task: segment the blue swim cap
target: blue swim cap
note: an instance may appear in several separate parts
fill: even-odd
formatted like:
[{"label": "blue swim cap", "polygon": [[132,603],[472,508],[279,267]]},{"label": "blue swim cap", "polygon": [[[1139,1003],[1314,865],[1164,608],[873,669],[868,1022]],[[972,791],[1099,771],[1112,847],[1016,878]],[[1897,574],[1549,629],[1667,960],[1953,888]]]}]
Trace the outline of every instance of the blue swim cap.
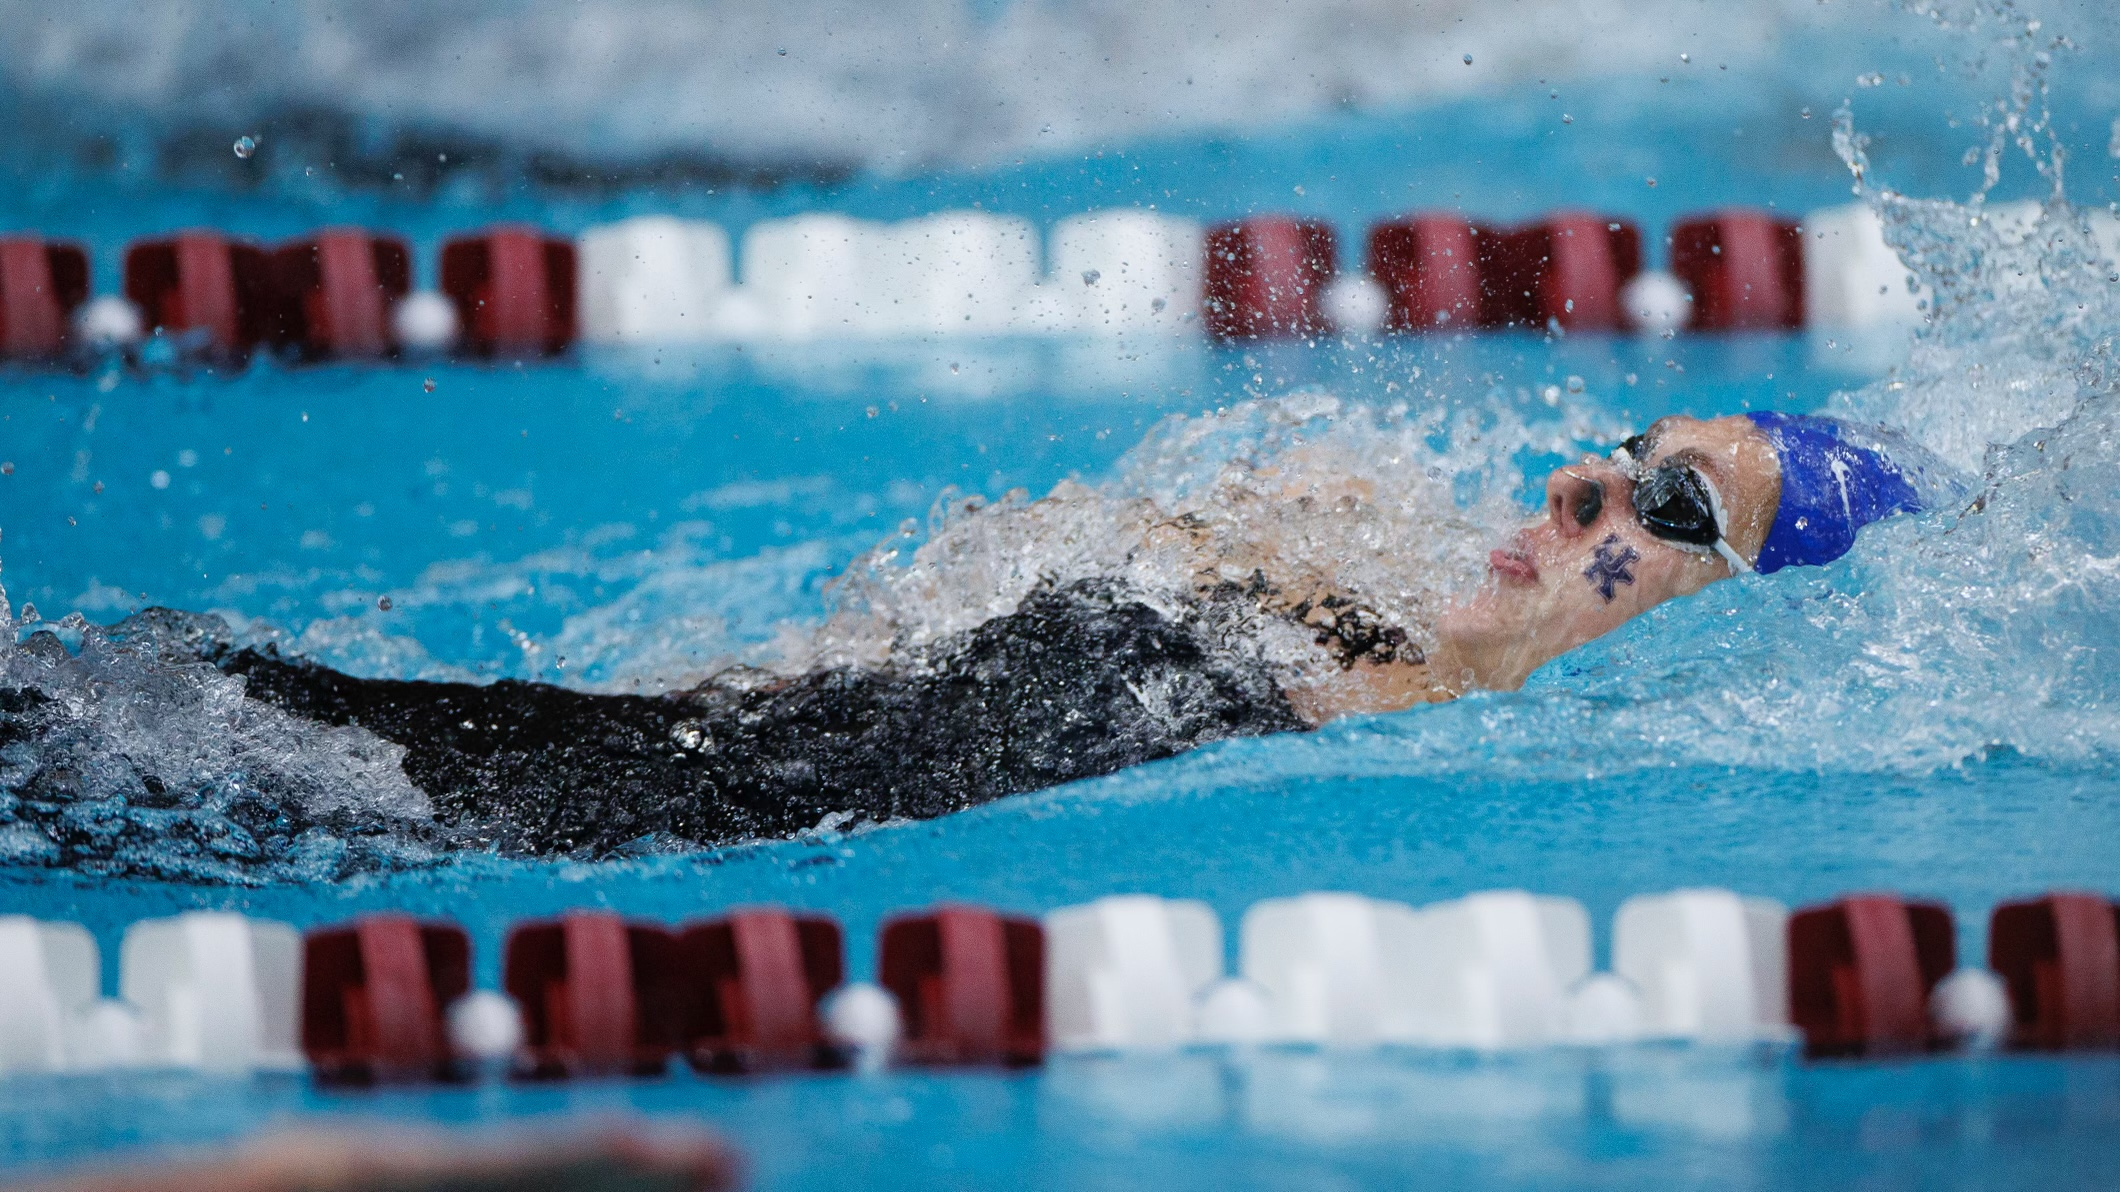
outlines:
[{"label": "blue swim cap", "polygon": [[1782,491],[1775,519],[1754,565],[1757,573],[1770,573],[1789,566],[1826,564],[1842,556],[1852,547],[1860,527],[1898,513],[1919,511],[1925,506],[1908,472],[1877,448],[1851,441],[1852,427],[1831,418],[1760,411],[1746,415],[1764,432],[1778,453]]}]

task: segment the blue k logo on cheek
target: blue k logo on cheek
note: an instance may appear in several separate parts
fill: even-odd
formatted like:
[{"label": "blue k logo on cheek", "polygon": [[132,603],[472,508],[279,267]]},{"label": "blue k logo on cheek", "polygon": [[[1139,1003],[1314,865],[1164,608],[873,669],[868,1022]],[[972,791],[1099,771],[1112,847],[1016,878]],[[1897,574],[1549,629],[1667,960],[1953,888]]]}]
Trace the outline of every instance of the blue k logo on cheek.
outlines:
[{"label": "blue k logo on cheek", "polygon": [[1636,579],[1628,568],[1641,557],[1634,548],[1620,544],[1619,537],[1615,534],[1609,536],[1594,548],[1593,560],[1583,573],[1585,577],[1607,603],[1615,599],[1617,585],[1633,585]]}]

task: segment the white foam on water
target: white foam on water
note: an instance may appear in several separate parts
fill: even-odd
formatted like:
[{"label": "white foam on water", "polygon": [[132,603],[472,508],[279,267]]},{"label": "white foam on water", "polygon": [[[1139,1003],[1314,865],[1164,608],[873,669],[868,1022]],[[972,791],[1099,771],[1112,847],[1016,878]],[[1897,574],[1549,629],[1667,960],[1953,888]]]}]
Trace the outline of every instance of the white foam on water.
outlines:
[{"label": "white foam on water", "polygon": [[56,623],[20,622],[0,592],[0,814],[5,817],[8,860],[63,864],[86,872],[143,874],[189,880],[242,881],[335,877],[351,869],[422,860],[427,850],[396,829],[426,820],[429,800],[398,768],[403,749],[360,729],[323,727],[243,697],[243,683],[194,658],[186,639],[219,627],[181,616],[133,618],[105,630],[72,613]]}]

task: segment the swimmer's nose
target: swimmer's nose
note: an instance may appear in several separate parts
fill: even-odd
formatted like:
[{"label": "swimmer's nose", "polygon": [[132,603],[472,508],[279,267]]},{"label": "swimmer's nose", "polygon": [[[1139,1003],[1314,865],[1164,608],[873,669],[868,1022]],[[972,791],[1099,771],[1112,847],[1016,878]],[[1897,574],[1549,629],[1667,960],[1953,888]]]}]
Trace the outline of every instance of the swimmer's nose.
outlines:
[{"label": "swimmer's nose", "polygon": [[1576,469],[1563,468],[1555,471],[1549,478],[1547,489],[1549,520],[1564,538],[1581,534],[1597,523],[1604,510],[1605,502],[1604,486],[1600,481]]}]

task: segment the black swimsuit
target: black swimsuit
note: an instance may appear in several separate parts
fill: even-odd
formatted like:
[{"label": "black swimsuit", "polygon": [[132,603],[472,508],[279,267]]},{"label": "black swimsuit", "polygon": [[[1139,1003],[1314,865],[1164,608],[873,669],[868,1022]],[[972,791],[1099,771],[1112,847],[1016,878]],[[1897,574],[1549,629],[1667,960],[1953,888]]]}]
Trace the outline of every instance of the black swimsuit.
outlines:
[{"label": "black swimsuit", "polygon": [[[1166,616],[1102,583],[1036,591],[1011,614],[992,619],[904,663],[878,668],[838,668],[787,678],[745,674],[666,696],[604,695],[506,679],[487,685],[358,678],[270,652],[198,644],[209,661],[246,680],[247,696],[328,725],[355,725],[405,747],[402,771],[432,802],[436,819],[416,830],[436,846],[585,857],[783,837],[819,826],[937,816],[1009,795],[1103,774],[1229,737],[1302,729],[1267,665],[1242,650],[1226,648],[1204,618]],[[16,788],[52,813],[48,830],[66,818],[54,774],[32,774]],[[34,731],[36,700],[14,692],[12,705],[0,701],[0,738]],[[92,862],[101,851],[95,838],[53,831],[68,857]]]}]

